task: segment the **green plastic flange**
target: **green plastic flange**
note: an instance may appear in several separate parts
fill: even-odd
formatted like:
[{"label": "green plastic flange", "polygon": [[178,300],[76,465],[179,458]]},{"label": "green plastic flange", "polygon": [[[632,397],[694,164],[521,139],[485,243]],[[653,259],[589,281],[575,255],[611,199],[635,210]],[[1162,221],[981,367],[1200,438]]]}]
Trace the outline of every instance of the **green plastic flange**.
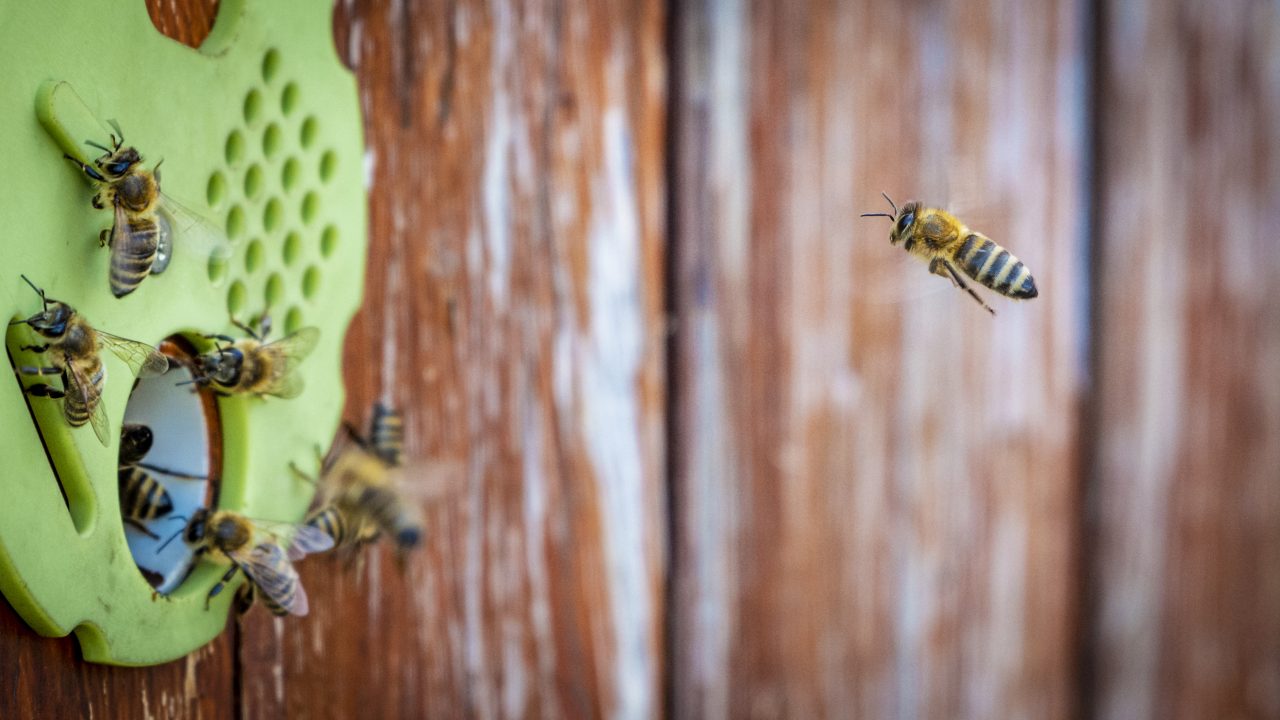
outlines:
[{"label": "green plastic flange", "polygon": [[[39,300],[18,276],[23,272],[55,298],[71,304],[98,329],[156,345],[173,334],[238,333],[229,323],[231,314],[246,320],[269,305],[279,335],[307,325],[321,328],[320,344],[299,368],[308,389],[294,400],[237,397],[221,400],[223,471],[218,505],[256,518],[297,522],[305,512],[315,489],[288,472],[290,462],[314,468],[317,448],[327,445],[338,425],[344,398],[340,365],[343,335],[361,299],[366,243],[362,129],[355,81],[336,56],[331,33],[331,1],[257,2],[223,0],[213,32],[197,51],[163,36],[152,26],[143,2],[38,3],[0,0],[0,44],[7,62],[0,78],[0,136],[5,137],[8,190],[0,196],[0,216],[10,230],[0,242],[0,295],[12,320],[38,312]],[[57,400],[24,396],[22,378],[0,383],[0,446],[7,468],[0,518],[0,590],[28,624],[43,636],[63,636],[75,631],[86,660],[123,665],[151,665],[180,657],[212,640],[224,628],[233,591],[223,592],[206,611],[204,597],[225,568],[206,560],[169,597],[155,595],[130,556],[119,511],[116,466],[118,434],[132,384],[128,366],[104,351],[109,377],[102,400],[116,439],[104,448],[89,427],[69,428]],[[224,263],[185,250],[179,235],[170,267],[122,299],[112,297],[108,283],[109,251],[98,247],[98,232],[112,223],[110,213],[89,207],[93,189],[62,153],[95,158],[85,139],[107,144],[110,119],[118,122],[149,168],[163,158],[163,191],[226,230],[234,252]],[[11,326],[6,341],[11,363],[32,364],[36,357],[17,348],[32,341],[28,327]]]}]

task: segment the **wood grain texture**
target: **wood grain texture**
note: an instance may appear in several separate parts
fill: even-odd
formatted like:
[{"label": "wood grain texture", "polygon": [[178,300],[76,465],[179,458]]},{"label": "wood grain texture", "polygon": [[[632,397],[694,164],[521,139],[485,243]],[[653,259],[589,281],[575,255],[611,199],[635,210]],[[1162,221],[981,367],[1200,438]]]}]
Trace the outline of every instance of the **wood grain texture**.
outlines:
[{"label": "wood grain texture", "polygon": [[428,507],[429,540],[402,569],[387,554],[375,553],[356,569],[322,558],[302,565],[311,599],[311,616],[288,624],[254,613],[243,625],[243,716],[422,717],[646,717],[656,713],[660,696],[664,505],[663,137],[664,101],[663,19],[659,2],[484,3],[461,1],[445,3],[350,2],[338,5],[336,43],[358,76],[365,115],[371,224],[366,303],[347,337],[347,418],[363,424],[370,404],[381,397],[405,409],[409,457],[454,462],[466,468],[453,493]]},{"label": "wood grain texture", "polygon": [[1280,153],[1280,12],[1274,3],[1143,2],[1110,5],[1102,18],[1103,63],[1099,110],[1100,216],[1097,249],[1097,384],[1092,516],[1097,518],[1090,576],[1098,598],[1092,619],[1094,709],[1098,718],[1280,717],[1280,353]]},{"label": "wood grain texture", "polygon": [[[667,6],[659,1],[341,0],[335,8],[335,44],[361,83],[371,228],[366,304],[347,337],[348,420],[360,425],[377,398],[406,409],[409,456],[463,467],[448,494],[427,504],[430,538],[404,566],[383,550],[354,565],[318,557],[301,564],[313,615],[286,622],[256,610],[210,646],[182,661],[140,670],[83,664],[72,640],[39,638],[0,605],[0,717],[1098,717],[1280,717],[1280,241],[1280,12],[1269,2],[885,2],[701,0]],[[888,222],[855,216],[884,208],[880,193],[941,204],[1016,253],[1034,271],[1042,296],[1022,305],[995,299],[996,319],[887,242]],[[146,0],[157,28],[195,47],[212,26],[217,0]]]},{"label": "wood grain texture", "polygon": [[180,718],[229,719],[235,718],[234,689],[235,632],[226,632],[209,645],[181,659],[155,667],[127,668],[85,663],[72,638],[43,638],[36,635],[6,603],[0,603],[0,657],[3,661],[0,672],[0,718],[142,718],[165,720]]},{"label": "wood grain texture", "polygon": [[[725,1],[682,4],[675,29],[673,149],[678,340],[674,363],[674,645],[672,710],[681,717],[1072,717],[1077,426],[1083,371],[1084,50],[1081,12],[1073,3],[746,3]],[[996,319],[888,243],[889,222],[856,214],[884,208],[882,189],[899,201],[917,198],[950,207],[1026,260],[1041,286],[1041,298],[1026,304],[1000,303]]]}]

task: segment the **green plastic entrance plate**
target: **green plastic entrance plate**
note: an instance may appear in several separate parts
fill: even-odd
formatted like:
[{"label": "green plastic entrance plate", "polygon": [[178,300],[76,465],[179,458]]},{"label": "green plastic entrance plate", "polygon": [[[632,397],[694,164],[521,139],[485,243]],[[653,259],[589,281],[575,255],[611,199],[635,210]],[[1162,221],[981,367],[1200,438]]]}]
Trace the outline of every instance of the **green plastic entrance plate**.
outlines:
[{"label": "green plastic entrance plate", "polygon": [[[278,337],[306,325],[321,328],[319,346],[299,367],[307,388],[297,399],[236,397],[220,399],[222,473],[217,505],[261,520],[300,521],[315,489],[289,472],[290,462],[314,468],[317,447],[327,446],[339,422],[344,397],[340,369],[342,340],[362,293],[366,245],[361,126],[355,82],[334,53],[330,1],[282,2],[223,0],[214,30],[198,51],[163,36],[151,24],[143,2],[36,2],[0,0],[0,43],[5,60],[0,86],[0,134],[5,144],[7,191],[0,195],[0,216],[8,230],[0,241],[0,302],[7,303],[8,319],[26,318],[40,309],[39,299],[18,276],[23,272],[53,297],[73,305],[95,328],[155,345],[180,334],[207,348],[199,333],[241,334],[230,325],[270,308]],[[112,430],[110,447],[103,447],[89,426],[70,428],[61,416],[60,400],[23,395],[24,376],[0,383],[0,449],[6,465],[0,520],[0,590],[29,625],[44,636],[77,635],[86,660],[123,665],[154,664],[178,658],[210,641],[225,627],[234,586],[205,606],[206,594],[226,568],[206,559],[168,596],[155,593],[134,561],[120,514],[117,484],[118,437],[133,383],[129,367],[104,351],[109,378],[102,399]],[[92,187],[62,153],[90,159],[99,155],[85,140],[107,144],[114,119],[151,168],[161,159],[163,191],[224,229],[233,245],[230,258],[214,262],[176,237],[172,263],[121,300],[113,297],[108,284],[109,251],[98,246],[98,233],[111,224],[111,212],[91,209]],[[20,365],[46,364],[19,346],[33,342],[29,328],[18,324],[6,334],[10,362]]]}]

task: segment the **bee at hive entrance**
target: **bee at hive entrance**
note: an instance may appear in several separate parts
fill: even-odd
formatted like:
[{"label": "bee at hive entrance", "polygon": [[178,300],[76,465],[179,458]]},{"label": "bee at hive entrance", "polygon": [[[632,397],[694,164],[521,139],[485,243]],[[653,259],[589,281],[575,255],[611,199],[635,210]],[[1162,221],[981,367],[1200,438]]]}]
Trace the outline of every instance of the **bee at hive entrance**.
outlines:
[{"label": "bee at hive entrance", "polygon": [[118,476],[121,517],[132,556],[141,573],[159,594],[168,594],[178,587],[189,574],[197,559],[191,548],[184,543],[165,543],[198,509],[215,505],[221,473],[221,440],[217,401],[210,392],[196,391],[192,371],[196,350],[184,337],[174,335],[159,347],[170,360],[170,371],[160,376],[136,381],[122,423]]}]

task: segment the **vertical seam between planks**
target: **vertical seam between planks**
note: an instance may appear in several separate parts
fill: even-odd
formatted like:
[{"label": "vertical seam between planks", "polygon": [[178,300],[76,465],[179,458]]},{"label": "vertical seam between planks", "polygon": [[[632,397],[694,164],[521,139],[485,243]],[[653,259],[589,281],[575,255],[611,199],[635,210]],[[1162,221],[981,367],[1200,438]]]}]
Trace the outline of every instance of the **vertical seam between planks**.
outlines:
[{"label": "vertical seam between planks", "polygon": [[665,412],[664,424],[666,453],[664,467],[666,558],[663,586],[660,683],[662,695],[662,713],[667,719],[676,717],[675,669],[678,662],[677,635],[677,597],[681,547],[677,501],[678,470],[681,464],[678,427],[680,388],[678,367],[681,348],[681,323],[684,317],[680,307],[679,264],[677,242],[679,226],[676,188],[678,184],[679,117],[684,97],[680,79],[684,68],[680,41],[679,0],[666,0],[663,4],[663,51],[666,61],[666,78],[663,174],[664,178],[665,248],[662,264],[665,359],[663,373]]},{"label": "vertical seam between planks", "polygon": [[1096,560],[1099,542],[1100,521],[1098,460],[1100,407],[1099,386],[1101,363],[1100,353],[1103,317],[1098,289],[1102,271],[1100,245],[1105,180],[1103,142],[1105,66],[1106,41],[1103,18],[1106,0],[1083,0],[1081,9],[1085,75],[1082,99],[1085,103],[1084,176],[1086,185],[1081,198],[1085,215],[1085,236],[1081,242],[1083,291],[1085,295],[1084,326],[1080,334],[1085,365],[1084,393],[1078,418],[1080,451],[1075,528],[1077,552],[1074,570],[1077,600],[1074,612],[1074,693],[1070,715],[1088,720],[1097,716],[1097,681],[1098,617],[1100,601],[1099,570]]}]

